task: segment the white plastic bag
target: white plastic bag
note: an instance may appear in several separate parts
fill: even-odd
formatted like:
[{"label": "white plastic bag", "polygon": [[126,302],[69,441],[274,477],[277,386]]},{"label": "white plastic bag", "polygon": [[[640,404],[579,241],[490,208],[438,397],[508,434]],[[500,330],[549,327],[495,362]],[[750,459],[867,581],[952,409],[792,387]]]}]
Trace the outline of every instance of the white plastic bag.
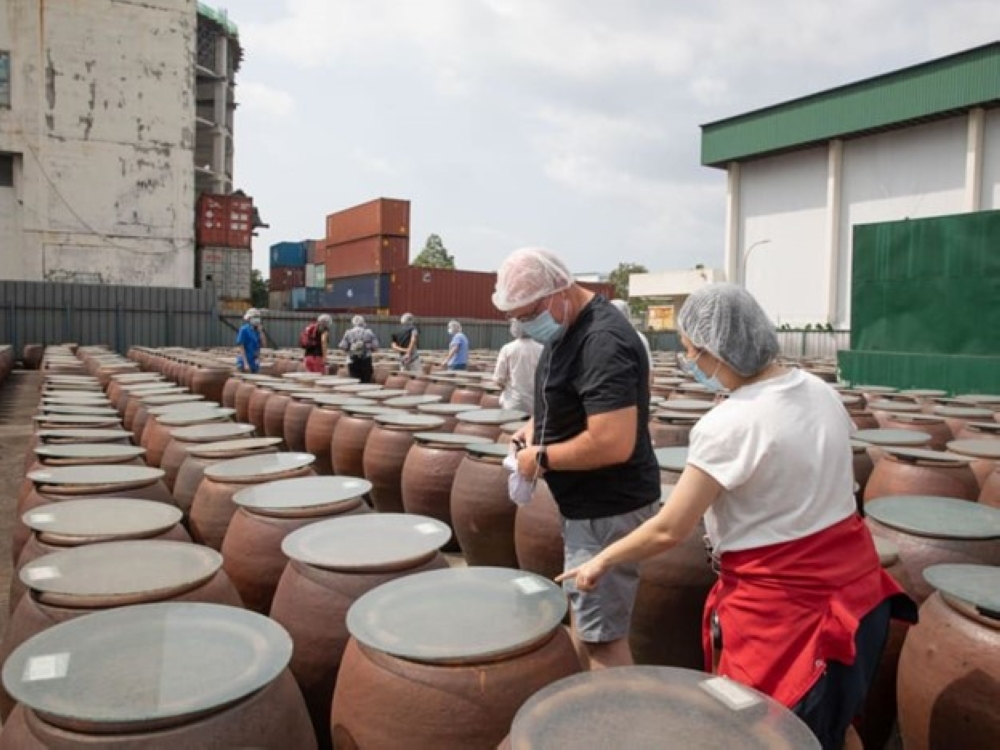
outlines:
[{"label": "white plastic bag", "polygon": [[510,500],[518,505],[525,505],[531,500],[534,484],[532,480],[519,473],[517,466],[517,460],[515,454],[515,449],[512,443],[510,451],[503,461],[502,466],[511,472],[508,481],[508,492]]}]

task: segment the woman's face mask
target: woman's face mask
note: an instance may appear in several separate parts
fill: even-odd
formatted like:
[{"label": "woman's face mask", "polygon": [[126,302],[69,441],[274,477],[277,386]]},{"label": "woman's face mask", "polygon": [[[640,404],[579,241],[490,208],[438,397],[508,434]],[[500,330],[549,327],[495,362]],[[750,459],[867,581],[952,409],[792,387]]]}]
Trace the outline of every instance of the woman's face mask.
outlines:
[{"label": "woman's face mask", "polygon": [[709,376],[698,366],[697,361],[705,350],[701,350],[693,360],[688,359],[682,355],[678,355],[678,361],[681,365],[682,369],[690,375],[700,384],[709,390],[715,392],[724,391],[725,387],[717,378],[718,373],[721,368],[721,361],[712,376]]}]

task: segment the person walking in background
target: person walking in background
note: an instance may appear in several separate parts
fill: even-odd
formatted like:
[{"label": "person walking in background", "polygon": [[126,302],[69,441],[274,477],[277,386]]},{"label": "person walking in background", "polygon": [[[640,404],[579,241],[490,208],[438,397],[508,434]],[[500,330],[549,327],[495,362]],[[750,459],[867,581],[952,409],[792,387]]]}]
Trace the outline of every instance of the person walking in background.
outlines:
[{"label": "person walking in background", "polygon": [[315,373],[326,373],[326,361],[329,344],[329,332],[332,325],[332,317],[327,314],[320,314],[316,321],[306,326],[300,337],[300,343],[303,347],[305,355],[304,362],[307,371]]},{"label": "person walking in background", "polygon": [[260,311],[255,308],[249,308],[244,315],[244,321],[237,333],[236,344],[239,349],[237,356],[237,367],[241,372],[255,373],[259,372],[259,353],[265,341],[263,331]]},{"label": "person walking in background", "polygon": [[530,416],[535,414],[535,404],[534,397],[536,372],[543,348],[541,344],[535,341],[525,332],[521,323],[515,320],[510,323],[510,333],[514,340],[504,345],[499,351],[493,377],[496,383],[503,389],[500,396],[501,408],[525,411]]},{"label": "person walking in background", "polygon": [[[492,300],[495,307],[521,323],[524,331],[543,346],[535,381],[535,416],[513,435],[518,473],[530,480],[544,476],[563,518],[564,557],[566,569],[573,569],[656,514],[661,491],[659,470],[649,434],[649,361],[632,327],[604,298],[577,285],[563,261],[546,249],[526,248],[513,252],[500,267]],[[588,591],[579,588],[570,580],[564,584],[571,604],[573,636],[583,661],[594,669],[632,664],[628,636],[639,580],[637,564],[621,566]]]},{"label": "person walking in background", "polygon": [[400,319],[401,326],[392,336],[391,344],[393,351],[400,353],[400,370],[415,372],[420,372],[420,359],[418,347],[419,339],[419,331],[413,314],[408,312],[403,314]]},{"label": "person walking in background", "polygon": [[742,286],[715,283],[692,293],[681,310],[677,323],[686,354],[677,358],[682,367],[710,390],[729,389],[729,397],[703,416],[691,431],[688,462],[672,494],[655,517],[619,541],[569,567],[558,579],[584,591],[599,590],[604,578],[622,566],[631,567],[684,541],[703,515],[720,579],[706,600],[703,634],[707,668],[773,696],[806,722],[825,748],[842,748],[848,726],[862,707],[887,639],[890,615],[914,621],[917,609],[881,566],[872,537],[856,510],[850,441],[852,425],[835,391],[805,370],[781,366],[775,328],[755,299]]},{"label": "person walking in background", "polygon": [[360,315],[355,315],[352,319],[352,327],[346,331],[339,344],[339,348],[347,353],[348,359],[348,371],[351,377],[357,378],[361,383],[371,383],[373,378],[373,369],[372,354],[379,349],[379,342],[374,332],[367,327],[365,319]]},{"label": "person walking in background", "polygon": [[462,331],[462,326],[458,321],[453,320],[448,323],[447,330],[451,337],[449,345],[449,349],[446,357],[442,364],[443,367],[449,370],[466,370],[468,365],[469,343],[468,339]]}]

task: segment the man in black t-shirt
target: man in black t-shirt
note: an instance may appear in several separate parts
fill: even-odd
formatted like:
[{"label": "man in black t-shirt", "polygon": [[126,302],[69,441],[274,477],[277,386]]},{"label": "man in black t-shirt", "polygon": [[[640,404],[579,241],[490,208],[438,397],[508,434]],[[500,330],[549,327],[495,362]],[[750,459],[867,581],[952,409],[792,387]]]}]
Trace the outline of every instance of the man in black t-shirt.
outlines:
[{"label": "man in black t-shirt", "polygon": [[[660,496],[659,472],[649,433],[649,364],[645,351],[627,320],[604,298],[577,285],[563,262],[549,251],[527,247],[508,256],[499,270],[493,304],[512,319],[519,320],[525,332],[544,345],[536,376],[535,417],[513,436],[520,448],[517,455],[518,472],[530,478],[544,476],[562,514],[566,570],[574,568],[655,514]],[[619,575],[584,594],[571,582],[564,583],[572,607],[574,635],[592,669],[632,664],[627,635],[638,584],[638,565],[614,569]]]}]

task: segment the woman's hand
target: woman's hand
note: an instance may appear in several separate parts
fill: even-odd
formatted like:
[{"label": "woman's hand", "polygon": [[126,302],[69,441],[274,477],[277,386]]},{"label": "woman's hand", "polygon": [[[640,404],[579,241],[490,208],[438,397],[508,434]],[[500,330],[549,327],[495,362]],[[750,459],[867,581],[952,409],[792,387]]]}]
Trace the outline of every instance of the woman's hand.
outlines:
[{"label": "woman's hand", "polygon": [[561,583],[568,580],[572,580],[578,590],[585,592],[593,590],[607,570],[599,555],[581,565],[566,571],[556,577],[554,582]]}]

